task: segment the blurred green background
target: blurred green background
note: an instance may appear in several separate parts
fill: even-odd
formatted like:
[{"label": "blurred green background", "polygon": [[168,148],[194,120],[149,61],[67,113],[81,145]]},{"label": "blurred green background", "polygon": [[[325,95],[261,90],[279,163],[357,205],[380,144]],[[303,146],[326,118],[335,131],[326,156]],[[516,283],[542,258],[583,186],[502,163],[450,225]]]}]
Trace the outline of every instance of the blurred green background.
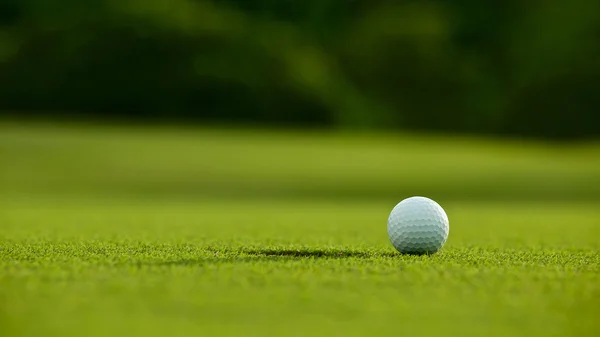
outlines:
[{"label": "blurred green background", "polygon": [[414,130],[505,135],[551,139],[593,138],[600,134],[598,80],[600,76],[600,2],[587,0],[559,1],[474,1],[298,0],[89,0],[85,1],[3,0],[0,4],[0,110],[9,117],[56,116],[63,118],[104,119],[148,122],[275,125],[327,128]]},{"label": "blurred green background", "polygon": [[[600,85],[600,1],[580,0],[567,1],[203,0],[0,0],[0,336],[9,336],[283,336],[396,336],[400,333],[425,336],[597,336],[600,298]],[[386,220],[395,203],[414,195],[430,196],[446,209],[451,225],[449,240],[440,252],[431,256],[402,256],[388,243]]]}]

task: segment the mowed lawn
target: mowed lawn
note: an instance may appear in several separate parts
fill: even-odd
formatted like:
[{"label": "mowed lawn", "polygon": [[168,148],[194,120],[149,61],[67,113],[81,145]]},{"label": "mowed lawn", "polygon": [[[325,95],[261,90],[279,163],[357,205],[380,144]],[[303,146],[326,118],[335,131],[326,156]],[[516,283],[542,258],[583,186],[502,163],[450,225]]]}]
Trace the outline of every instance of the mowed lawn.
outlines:
[{"label": "mowed lawn", "polygon": [[[591,145],[556,146],[461,139],[343,135],[249,133],[245,131],[209,131],[111,128],[30,126],[0,125],[1,182],[0,201],[0,336],[399,336],[597,336],[600,332],[600,208],[598,147]],[[395,202],[416,193],[434,197],[447,211],[450,221],[450,237],[441,252],[430,256],[407,256],[396,253],[387,240],[386,219]],[[458,159],[441,161],[452,154]]]}]

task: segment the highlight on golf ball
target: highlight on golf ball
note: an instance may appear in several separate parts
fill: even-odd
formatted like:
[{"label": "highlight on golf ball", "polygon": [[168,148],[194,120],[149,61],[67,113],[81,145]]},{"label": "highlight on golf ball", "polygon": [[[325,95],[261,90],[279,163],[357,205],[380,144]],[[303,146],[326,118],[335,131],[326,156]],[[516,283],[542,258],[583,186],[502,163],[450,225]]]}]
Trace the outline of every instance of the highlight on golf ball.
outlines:
[{"label": "highlight on golf ball", "polygon": [[403,200],[396,205],[391,212],[388,219],[387,228],[389,238],[392,244],[399,252],[407,254],[431,254],[436,252],[442,248],[448,238],[449,232],[449,220],[443,208],[436,202],[428,198],[419,196],[415,196]]}]

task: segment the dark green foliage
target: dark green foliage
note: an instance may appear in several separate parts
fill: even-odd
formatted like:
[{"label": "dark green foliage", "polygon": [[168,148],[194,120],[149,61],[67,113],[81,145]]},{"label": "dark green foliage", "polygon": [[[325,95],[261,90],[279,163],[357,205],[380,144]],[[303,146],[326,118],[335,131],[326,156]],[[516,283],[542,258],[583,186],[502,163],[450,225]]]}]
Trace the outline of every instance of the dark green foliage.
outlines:
[{"label": "dark green foliage", "polygon": [[445,1],[273,0],[251,1],[234,0],[114,1],[110,0],[76,1],[7,0],[0,3],[0,110],[25,111],[65,111],[84,116],[125,116],[139,120],[246,122],[339,127],[365,127],[462,132],[512,134],[553,138],[574,138],[600,135],[598,81],[600,74],[600,2],[581,0],[565,2],[480,1]]}]

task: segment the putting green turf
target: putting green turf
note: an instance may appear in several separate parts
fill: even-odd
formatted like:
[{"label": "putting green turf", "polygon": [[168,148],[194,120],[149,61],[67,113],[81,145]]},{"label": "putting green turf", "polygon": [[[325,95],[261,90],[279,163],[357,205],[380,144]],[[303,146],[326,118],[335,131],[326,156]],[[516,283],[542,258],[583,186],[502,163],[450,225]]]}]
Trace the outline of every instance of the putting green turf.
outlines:
[{"label": "putting green turf", "polygon": [[452,223],[450,239],[442,251],[432,256],[401,256],[389,246],[385,232],[385,216],[392,205],[267,201],[123,202],[100,200],[3,200],[3,217],[0,290],[5,336],[90,336],[239,335],[262,336],[266,334],[294,336],[338,334],[360,336],[370,333],[392,337],[399,333],[432,335],[491,336],[523,335],[532,336],[594,336],[599,330],[600,260],[598,234],[600,209],[587,205],[446,204],[446,208]]},{"label": "putting green turf", "polygon": [[[600,214],[594,186],[589,186],[581,199],[572,184],[590,184],[598,178],[595,152],[588,149],[520,149],[513,159],[504,146],[454,145],[465,156],[489,158],[481,172],[488,190],[503,189],[492,177],[511,177],[526,182],[527,198],[512,201],[498,200],[488,191],[477,200],[477,181],[465,176],[470,195],[454,190],[448,174],[439,179],[442,189],[437,199],[448,213],[451,227],[448,243],[439,253],[429,256],[402,256],[388,244],[385,225],[389,212],[397,200],[383,187],[380,168],[362,163],[363,170],[353,167],[336,180],[337,158],[310,165],[309,176],[320,182],[331,181],[321,188],[331,191],[360,177],[355,190],[348,188],[342,196],[326,193],[311,198],[301,181],[294,184],[296,162],[282,162],[274,179],[287,187],[254,197],[242,194],[210,195],[228,177],[250,191],[257,191],[250,181],[276,185],[251,162],[249,174],[243,164],[220,174],[214,186],[199,178],[194,186],[207,193],[176,195],[182,181],[205,169],[213,173],[228,161],[213,153],[208,167],[188,158],[194,144],[219,143],[232,137],[212,135],[212,141],[167,136],[172,148],[184,148],[178,155],[142,144],[145,137],[155,146],[164,134],[121,136],[122,144],[110,143],[115,133],[106,133],[110,146],[103,146],[102,131],[73,135],[62,129],[49,139],[22,136],[24,132],[5,129],[0,147],[9,163],[2,161],[7,188],[0,195],[0,336],[366,336],[420,335],[425,336],[597,336],[600,332]],[[531,175],[538,162],[553,164],[548,173],[556,179],[551,189]],[[288,142],[311,157],[323,151],[280,136],[274,145],[255,145],[254,152]],[[377,159],[378,149],[395,146],[376,142],[353,154]],[[44,170],[75,166],[71,181],[67,175],[54,179]],[[436,170],[424,173],[412,166],[417,181],[405,186],[414,188]],[[543,192],[564,191],[563,197],[544,198]],[[59,182],[74,188],[48,193]],[[344,148],[321,140],[327,150]],[[81,142],[55,141],[60,138],[76,137]],[[490,148],[501,158],[492,165]],[[391,187],[401,189],[405,176]],[[96,152],[92,155],[83,151],[87,145]],[[369,178],[378,188],[368,189]],[[561,158],[574,159],[568,166]],[[160,169],[146,167],[155,162]],[[428,144],[434,152],[435,140]],[[237,139],[241,148],[248,144]],[[369,197],[358,197],[363,190]]]}]

